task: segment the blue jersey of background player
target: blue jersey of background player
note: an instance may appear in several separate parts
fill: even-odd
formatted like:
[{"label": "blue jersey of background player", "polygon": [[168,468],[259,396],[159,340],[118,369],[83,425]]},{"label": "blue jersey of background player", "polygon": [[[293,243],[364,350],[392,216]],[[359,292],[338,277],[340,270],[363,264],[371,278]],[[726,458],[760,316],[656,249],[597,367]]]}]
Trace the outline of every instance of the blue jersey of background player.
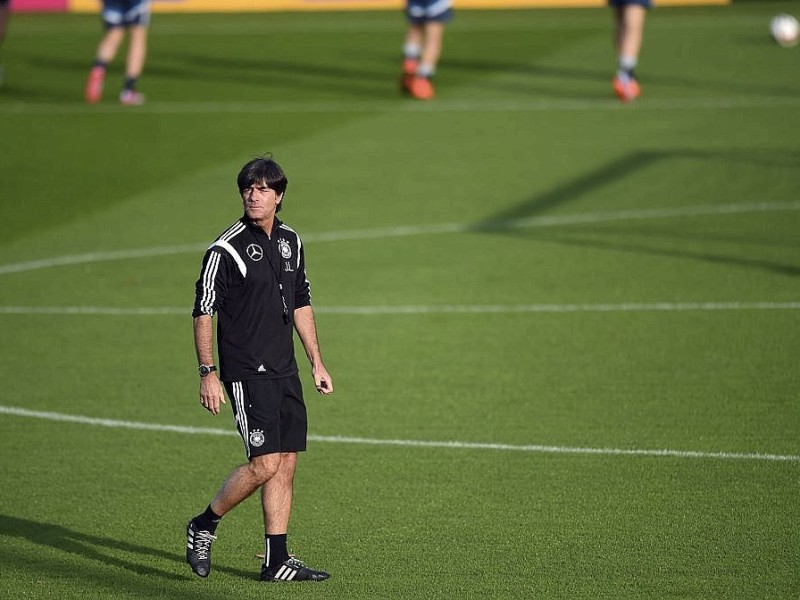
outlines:
[{"label": "blue jersey of background player", "polygon": [[614,12],[614,44],[618,62],[618,69],[612,83],[614,91],[620,100],[626,102],[634,100],[641,95],[641,88],[634,74],[642,44],[645,19],[647,12],[652,6],[651,0],[608,0]]},{"label": "blue jersey of background player", "polygon": [[403,64],[402,89],[416,99],[428,100],[434,97],[434,91],[431,80],[436,71],[442,48],[444,25],[452,19],[452,0],[407,0],[405,12],[408,22],[403,50],[404,59]]}]

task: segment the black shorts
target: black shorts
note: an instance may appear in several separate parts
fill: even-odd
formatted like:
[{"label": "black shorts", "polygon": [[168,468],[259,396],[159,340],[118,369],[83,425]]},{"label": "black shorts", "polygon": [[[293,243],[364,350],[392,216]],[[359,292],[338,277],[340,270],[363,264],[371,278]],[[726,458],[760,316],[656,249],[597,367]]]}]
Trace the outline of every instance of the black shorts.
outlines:
[{"label": "black shorts", "polygon": [[609,5],[613,7],[623,7],[629,5],[639,5],[647,9],[652,8],[652,0],[608,0]]},{"label": "black shorts", "polygon": [[248,460],[256,456],[281,452],[297,452],[306,450],[307,428],[307,417],[300,378],[297,374],[289,377],[274,379],[261,379],[237,382],[224,382],[232,406],[238,430],[243,439]]}]

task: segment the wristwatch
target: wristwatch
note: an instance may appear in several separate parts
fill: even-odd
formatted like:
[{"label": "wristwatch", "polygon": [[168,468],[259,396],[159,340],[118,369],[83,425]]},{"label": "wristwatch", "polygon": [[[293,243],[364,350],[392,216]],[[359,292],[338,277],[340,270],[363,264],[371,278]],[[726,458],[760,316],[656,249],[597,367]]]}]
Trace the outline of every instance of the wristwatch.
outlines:
[{"label": "wristwatch", "polygon": [[214,365],[207,365],[203,364],[199,366],[198,370],[200,377],[204,377],[217,370],[217,367]]}]

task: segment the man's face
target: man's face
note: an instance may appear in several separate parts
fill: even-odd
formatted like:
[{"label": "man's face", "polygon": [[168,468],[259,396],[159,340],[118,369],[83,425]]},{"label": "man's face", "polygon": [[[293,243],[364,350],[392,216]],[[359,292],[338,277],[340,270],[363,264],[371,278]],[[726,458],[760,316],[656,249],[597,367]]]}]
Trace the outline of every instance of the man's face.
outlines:
[{"label": "man's face", "polygon": [[261,222],[269,219],[274,216],[276,209],[282,198],[273,190],[268,187],[266,183],[255,183],[242,191],[243,207],[248,218],[255,222]]}]

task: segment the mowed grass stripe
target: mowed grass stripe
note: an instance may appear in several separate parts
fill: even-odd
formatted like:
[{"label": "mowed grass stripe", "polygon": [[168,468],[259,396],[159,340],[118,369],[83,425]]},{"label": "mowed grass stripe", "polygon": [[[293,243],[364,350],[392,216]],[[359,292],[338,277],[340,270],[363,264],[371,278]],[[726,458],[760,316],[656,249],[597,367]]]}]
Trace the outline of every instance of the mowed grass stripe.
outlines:
[{"label": "mowed grass stripe", "polygon": [[81,103],[15,102],[0,104],[0,115],[55,115],[138,114],[185,114],[340,113],[409,112],[419,113],[485,112],[539,112],[604,111],[655,111],[789,108],[800,107],[800,98],[776,96],[733,96],[709,98],[670,98],[643,101],[633,106],[623,105],[614,99],[585,100],[581,99],[557,99],[511,100],[492,99],[480,100],[442,100],[435,103],[422,103],[390,100],[369,102],[349,101],[307,102],[250,102],[228,101],[207,102],[175,101],[154,101],[134,109],[110,104],[87,106]]},{"label": "mowed grass stripe", "polygon": [[[514,445],[499,443],[481,443],[457,441],[438,441],[366,438],[361,437],[309,435],[309,441],[329,443],[471,450],[488,450],[539,453],[617,456],[660,457],[735,460],[747,460],[793,462],[800,462],[800,455],[784,455],[753,452],[715,452],[662,449],[635,449],[574,447],[543,445]],[[0,406],[0,413],[14,416],[62,422],[68,422],[95,426],[196,435],[208,435],[239,436],[237,432],[230,430],[106,419],[44,411],[36,411],[10,406]]]},{"label": "mowed grass stripe", "polygon": [[[317,306],[314,311],[320,314],[343,315],[465,314],[571,313],[660,312],[715,311],[800,310],[800,301],[778,302],[693,302],[677,303],[667,302],[645,303],[602,303],[477,305],[338,306]],[[186,315],[190,310],[186,307],[130,307],[66,306],[62,307],[0,306],[0,315],[86,315],[133,316]]]},{"label": "mowed grass stripe", "polygon": [[[480,224],[458,223],[446,223],[425,225],[399,226],[303,234],[304,243],[352,241],[423,235],[436,235],[452,233],[468,233],[478,231],[498,231],[516,229],[565,226],[633,220],[648,220],[695,216],[709,216],[769,212],[800,211],[800,201],[774,203],[703,205],[600,212],[512,219]],[[146,258],[150,257],[202,252],[208,247],[208,243],[95,252],[75,255],[66,255],[4,265],[0,266],[0,275],[10,274],[55,267],[107,261]]]}]

